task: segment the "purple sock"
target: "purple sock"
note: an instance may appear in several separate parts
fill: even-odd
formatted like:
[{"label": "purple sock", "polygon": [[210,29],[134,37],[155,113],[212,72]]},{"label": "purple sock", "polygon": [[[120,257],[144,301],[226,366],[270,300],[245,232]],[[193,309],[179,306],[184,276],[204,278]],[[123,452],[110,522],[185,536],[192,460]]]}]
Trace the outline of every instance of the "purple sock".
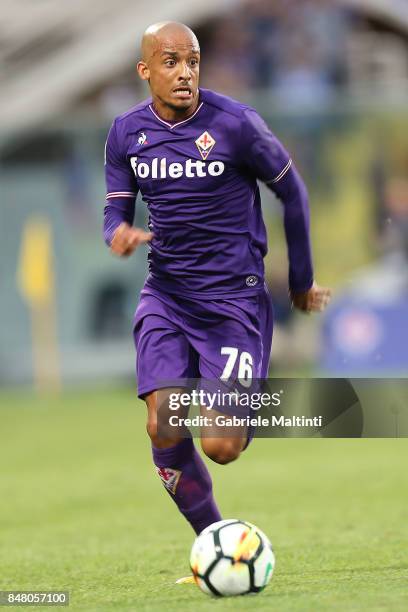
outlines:
[{"label": "purple sock", "polygon": [[158,474],[167,490],[176,503],[180,511],[190,523],[197,534],[214,522],[221,520],[221,516],[215,503],[212,493],[212,483],[210,475],[202,459],[195,448],[192,438],[186,438],[172,447],[165,449],[152,448],[154,462]]}]

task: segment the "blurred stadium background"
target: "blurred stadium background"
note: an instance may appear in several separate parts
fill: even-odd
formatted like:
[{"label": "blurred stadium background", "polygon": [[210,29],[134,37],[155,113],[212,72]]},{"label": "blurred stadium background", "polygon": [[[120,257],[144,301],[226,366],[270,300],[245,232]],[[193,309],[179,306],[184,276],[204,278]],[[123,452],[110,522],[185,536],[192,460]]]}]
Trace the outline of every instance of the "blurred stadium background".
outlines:
[{"label": "blurred stadium background", "polygon": [[[255,106],[291,152],[310,189],[316,278],[335,289],[333,304],[325,316],[307,317],[292,312],[287,297],[287,266],[279,203],[263,189],[263,207],[270,237],[266,273],[274,298],[276,322],[271,373],[275,375],[406,376],[408,365],[408,0],[152,0],[0,0],[0,461],[1,589],[70,589],[73,609],[102,610],[208,610],[208,601],[197,591],[179,592],[173,582],[188,571],[188,553],[193,534],[164,493],[149,458],[151,444],[145,433],[145,409],[135,394],[131,321],[146,271],[146,250],[123,262],[112,257],[101,238],[104,201],[103,153],[105,140],[112,118],[148,95],[135,73],[139,39],[147,24],[168,18],[186,22],[197,32],[203,50],[202,85],[239,98]],[[327,440],[318,437],[312,440],[256,440],[238,463],[210,468],[223,516],[244,516],[271,535],[278,561],[274,584],[257,601],[257,610],[406,610],[407,528],[405,499],[407,450],[404,440]],[[248,610],[248,601],[212,602],[212,607]],[[146,205],[139,201],[136,224],[146,223]],[[397,424],[398,405],[390,405]]]},{"label": "blurred stadium background", "polygon": [[[269,233],[267,276],[275,302],[276,329],[271,372],[288,376],[298,374],[406,376],[408,364],[408,271],[408,1],[399,0],[207,0],[203,3],[129,0],[72,0],[68,3],[51,0],[0,0],[0,175],[1,187],[0,230],[0,386],[33,385],[46,389],[80,383],[113,383],[134,378],[134,352],[131,335],[131,321],[146,271],[144,250],[125,262],[113,259],[102,240],[104,195],[103,152],[106,134],[113,118],[148,95],[135,73],[140,36],[147,25],[158,20],[181,20],[195,29],[202,47],[202,84],[254,105],[290,150],[310,189],[316,278],[335,289],[333,304],[325,317],[303,317],[292,312],[287,297],[287,268],[279,205],[267,190],[263,190],[264,211]],[[146,224],[146,205],[139,201],[136,224]]]}]

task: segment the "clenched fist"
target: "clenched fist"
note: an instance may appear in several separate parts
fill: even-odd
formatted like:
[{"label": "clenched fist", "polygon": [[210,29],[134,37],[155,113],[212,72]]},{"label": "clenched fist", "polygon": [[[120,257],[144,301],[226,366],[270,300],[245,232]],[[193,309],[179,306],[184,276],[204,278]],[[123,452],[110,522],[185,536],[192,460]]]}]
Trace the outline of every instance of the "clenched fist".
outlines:
[{"label": "clenched fist", "polygon": [[331,290],[328,288],[320,287],[314,282],[312,286],[308,291],[300,293],[296,293],[292,291],[289,292],[293,307],[305,312],[320,312],[324,310],[330,301],[331,297]]},{"label": "clenched fist", "polygon": [[117,228],[114,234],[111,244],[111,251],[118,256],[126,257],[131,255],[140,245],[151,241],[153,237],[152,232],[146,232],[142,229],[133,227],[124,221]]}]

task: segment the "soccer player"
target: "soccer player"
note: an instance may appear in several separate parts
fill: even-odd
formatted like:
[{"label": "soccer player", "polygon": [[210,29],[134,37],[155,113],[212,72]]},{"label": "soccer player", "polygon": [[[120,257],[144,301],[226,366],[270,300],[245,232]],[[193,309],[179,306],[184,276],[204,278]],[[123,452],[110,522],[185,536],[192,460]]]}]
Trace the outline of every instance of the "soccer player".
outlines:
[{"label": "soccer player", "polygon": [[[213,497],[210,474],[190,438],[174,435],[160,436],[157,425],[158,393],[166,380],[239,378],[243,369],[260,379],[267,377],[272,335],[272,314],[270,298],[265,286],[263,259],[268,249],[257,180],[263,181],[282,201],[289,262],[289,289],[293,306],[304,311],[322,311],[330,298],[330,291],[315,284],[313,277],[307,191],[288,153],[254,109],[223,95],[199,88],[200,47],[195,34],[182,23],[166,22],[149,26],[142,39],[142,57],[137,66],[139,77],[149,83],[151,97],[115,119],[109,133],[106,145],[107,200],[105,209],[104,236],[113,253],[124,258],[144,243],[149,243],[149,273],[135,314],[134,335],[137,353],[138,394],[147,404],[147,430],[152,442],[153,460],[161,481],[197,534],[221,517]],[[249,433],[246,429],[241,436],[202,436],[201,443],[204,453],[217,463],[225,464],[236,459],[248,443]],[[136,195],[140,192],[149,209],[149,232],[133,227]]]}]

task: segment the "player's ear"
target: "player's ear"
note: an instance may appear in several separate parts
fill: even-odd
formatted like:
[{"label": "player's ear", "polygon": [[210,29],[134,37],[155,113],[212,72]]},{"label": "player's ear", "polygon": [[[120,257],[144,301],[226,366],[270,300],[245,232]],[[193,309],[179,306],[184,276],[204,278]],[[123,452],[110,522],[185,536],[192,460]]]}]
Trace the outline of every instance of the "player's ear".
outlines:
[{"label": "player's ear", "polygon": [[150,71],[146,63],[142,61],[139,61],[137,65],[137,70],[139,77],[143,80],[148,80],[150,77]]}]

